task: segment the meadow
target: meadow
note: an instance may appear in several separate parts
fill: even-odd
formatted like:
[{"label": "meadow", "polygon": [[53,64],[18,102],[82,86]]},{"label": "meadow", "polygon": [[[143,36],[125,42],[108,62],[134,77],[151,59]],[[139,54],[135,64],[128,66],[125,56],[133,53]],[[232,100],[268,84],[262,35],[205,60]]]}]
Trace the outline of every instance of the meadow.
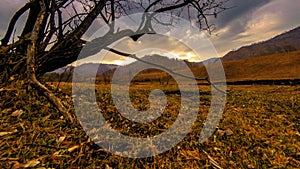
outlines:
[{"label": "meadow", "polygon": [[[152,157],[138,159],[121,157],[113,154],[97,145],[91,141],[78,122],[71,124],[57,112],[55,108],[43,98],[37,98],[34,94],[27,94],[20,84],[13,84],[10,90],[0,91],[0,168],[22,168],[26,167],[47,168],[170,168],[300,168],[300,86],[261,86],[257,85],[245,86],[228,86],[227,102],[223,116],[214,134],[204,144],[199,144],[198,140],[210,106],[210,86],[198,86],[201,96],[198,116],[189,134],[177,145],[165,153]],[[180,104],[180,91],[176,85],[145,84],[131,85],[130,90],[130,95],[132,103],[136,109],[145,110],[149,107],[148,95],[154,88],[159,88],[165,92],[167,96],[168,105],[162,116],[153,122],[145,124],[136,124],[123,117],[116,111],[111,98],[109,85],[101,84],[96,85],[96,93],[98,105],[103,111],[104,116],[114,129],[124,134],[134,137],[141,137],[154,136],[169,128],[177,117]],[[57,94],[73,113],[71,83],[62,83]],[[55,90],[57,83],[48,83],[49,87]]]}]

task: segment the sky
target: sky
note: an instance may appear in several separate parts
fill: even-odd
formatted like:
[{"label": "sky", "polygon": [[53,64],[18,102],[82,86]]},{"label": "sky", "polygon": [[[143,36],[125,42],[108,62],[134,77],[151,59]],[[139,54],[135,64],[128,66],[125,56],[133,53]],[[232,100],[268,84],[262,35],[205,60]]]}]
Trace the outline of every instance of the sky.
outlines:
[{"label": "sky", "polygon": [[[300,0],[230,0],[227,4],[227,6],[232,8],[223,12],[216,18],[211,18],[209,22],[215,24],[216,30],[208,37],[217,52],[217,55],[201,57],[202,59],[212,57],[221,57],[230,51],[235,50],[242,46],[266,40],[296,27],[300,26]],[[201,61],[197,53],[196,53],[185,44],[175,39],[170,38],[167,36],[149,35],[142,37],[139,41],[135,42],[129,39],[125,39],[115,46],[116,48],[125,52],[132,52],[140,56],[147,54],[160,54],[175,58],[188,59],[191,61]],[[7,25],[14,12],[24,4],[28,0],[0,0],[0,38],[2,38],[7,27]],[[110,54],[103,56],[105,54],[98,54],[98,55],[85,60],[85,62],[98,62],[101,55],[102,59],[101,61],[106,63],[121,64],[128,63],[133,61],[116,55]],[[185,41],[193,41],[197,40],[198,34],[184,38]],[[164,50],[158,49],[160,46],[164,46]],[[20,30],[22,28],[18,27],[16,28]]]}]

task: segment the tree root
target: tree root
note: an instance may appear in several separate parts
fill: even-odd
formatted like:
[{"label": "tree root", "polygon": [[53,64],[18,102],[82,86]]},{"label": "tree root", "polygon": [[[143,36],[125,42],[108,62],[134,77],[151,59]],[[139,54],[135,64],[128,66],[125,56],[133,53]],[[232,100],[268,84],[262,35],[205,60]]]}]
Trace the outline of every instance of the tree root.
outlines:
[{"label": "tree root", "polygon": [[43,22],[46,11],[46,7],[43,1],[40,1],[41,9],[38,16],[34,27],[31,34],[30,41],[30,42],[27,49],[27,71],[29,84],[33,84],[37,90],[41,91],[48,99],[49,101],[53,103],[56,107],[63,115],[65,117],[71,121],[72,124],[73,122],[73,118],[69,112],[69,110],[62,104],[60,99],[53,94],[55,93],[52,92],[45,86],[36,79],[36,71],[35,58],[36,54],[37,42],[41,26]]},{"label": "tree root", "polygon": [[70,113],[68,109],[64,106],[59,98],[55,96],[56,95],[52,92],[44,85],[40,82],[33,76],[32,78],[31,76],[31,81],[35,88],[44,94],[55,107],[62,113],[65,118],[69,119],[72,124],[74,122],[74,118],[73,117]]}]

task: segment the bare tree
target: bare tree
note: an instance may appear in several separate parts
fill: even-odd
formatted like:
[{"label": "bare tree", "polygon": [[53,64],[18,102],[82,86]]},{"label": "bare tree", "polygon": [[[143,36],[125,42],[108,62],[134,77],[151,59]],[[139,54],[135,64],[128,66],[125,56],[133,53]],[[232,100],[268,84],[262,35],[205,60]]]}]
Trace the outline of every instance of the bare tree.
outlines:
[{"label": "bare tree", "polygon": [[[132,1],[122,0],[30,0],[14,14],[9,22],[7,30],[1,41],[0,50],[0,86],[4,86],[11,82],[9,79],[28,79],[28,82],[44,93],[61,112],[71,119],[71,115],[68,112],[51,91],[38,81],[39,77],[47,72],[55,70],[76,61],[79,54],[83,47],[87,42],[82,39],[97,17],[110,28],[103,36],[96,39],[101,45],[94,48],[91,46],[86,57],[105,49],[118,54],[123,54],[116,50],[109,49],[108,46],[116,41],[125,37],[129,37],[136,41],[147,32],[156,33],[153,29],[150,21],[157,18],[152,15],[145,15],[138,30],[125,29],[120,31],[115,27],[114,22],[117,18],[136,12],[158,13],[167,12],[172,15],[185,17],[197,23],[200,29],[211,31],[213,27],[208,21],[209,16],[216,17],[218,14],[226,9],[225,4],[227,0],[136,0]],[[28,11],[28,16],[21,32],[16,41],[11,40],[17,21]],[[163,24],[159,20],[156,23]]]}]

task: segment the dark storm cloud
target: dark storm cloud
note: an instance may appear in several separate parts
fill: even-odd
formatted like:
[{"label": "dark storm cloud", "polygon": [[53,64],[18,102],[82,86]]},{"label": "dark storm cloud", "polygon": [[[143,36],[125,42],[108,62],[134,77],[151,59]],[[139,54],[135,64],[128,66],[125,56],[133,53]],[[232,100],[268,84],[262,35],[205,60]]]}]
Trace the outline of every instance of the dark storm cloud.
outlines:
[{"label": "dark storm cloud", "polygon": [[229,3],[234,3],[237,7],[233,9],[226,11],[219,15],[221,16],[211,22],[216,24],[217,28],[215,32],[216,36],[212,37],[212,40],[218,51],[223,55],[232,49],[236,49],[242,46],[261,41],[269,39],[272,37],[297,26],[299,26],[299,16],[300,12],[299,10],[300,4],[292,0],[272,0],[266,1],[262,0],[244,1],[233,0]]},{"label": "dark storm cloud", "polygon": [[210,21],[216,25],[216,32],[217,32],[225,27],[227,27],[227,31],[220,34],[220,38],[233,40],[240,37],[236,36],[237,35],[247,30],[247,24],[248,22],[251,18],[251,14],[258,8],[271,2],[271,0],[253,0],[249,1],[241,0],[230,0],[227,4],[226,6],[231,8],[225,11],[219,15],[216,19],[213,19]]},{"label": "dark storm cloud", "polygon": [[249,13],[262,6],[272,1],[270,0],[229,0],[231,1],[227,2],[226,7],[233,7],[225,11],[219,15],[216,22],[216,26],[219,28],[225,27],[227,25],[236,19],[243,17]]}]

